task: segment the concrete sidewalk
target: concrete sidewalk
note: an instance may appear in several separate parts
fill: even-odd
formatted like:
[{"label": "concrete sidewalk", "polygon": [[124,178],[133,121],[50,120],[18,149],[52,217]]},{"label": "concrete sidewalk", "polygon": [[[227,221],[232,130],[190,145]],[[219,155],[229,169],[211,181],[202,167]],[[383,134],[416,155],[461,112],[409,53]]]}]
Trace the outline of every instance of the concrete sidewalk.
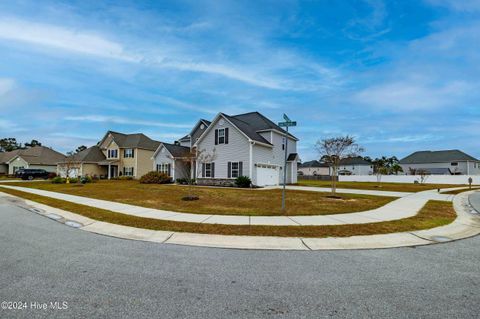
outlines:
[{"label": "concrete sidewalk", "polygon": [[[407,218],[416,215],[421,208],[430,200],[436,200],[451,201],[455,195],[448,195],[440,194],[435,191],[427,191],[409,194],[391,202],[379,208],[362,212],[341,214],[325,215],[297,216],[243,216],[208,214],[198,214],[184,213],[148,208],[115,202],[84,197],[24,187],[1,185],[3,187],[84,205],[140,217],[145,217],[163,220],[210,224],[243,225],[299,226],[359,224],[389,221]],[[313,192],[315,188],[309,187]]]},{"label": "concrete sidewalk", "polygon": [[458,216],[454,222],[448,225],[427,230],[379,235],[343,237],[315,238],[250,236],[234,236],[199,234],[149,230],[111,224],[97,221],[69,212],[6,194],[0,194],[15,204],[31,211],[72,227],[91,232],[119,238],[170,244],[224,248],[274,250],[323,250],[356,249],[390,248],[395,247],[415,246],[446,242],[474,236],[480,234],[480,215],[472,212],[468,202],[468,193],[463,193],[456,196],[454,200],[454,207]]}]

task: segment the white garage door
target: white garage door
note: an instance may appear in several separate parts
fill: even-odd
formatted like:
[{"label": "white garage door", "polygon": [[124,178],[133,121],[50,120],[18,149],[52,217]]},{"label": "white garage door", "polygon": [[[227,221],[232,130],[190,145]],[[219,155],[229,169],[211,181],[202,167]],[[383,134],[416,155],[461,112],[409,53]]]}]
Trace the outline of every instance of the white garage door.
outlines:
[{"label": "white garage door", "polygon": [[279,177],[279,172],[277,168],[275,167],[259,165],[256,169],[257,171],[257,186],[267,186],[278,185]]}]

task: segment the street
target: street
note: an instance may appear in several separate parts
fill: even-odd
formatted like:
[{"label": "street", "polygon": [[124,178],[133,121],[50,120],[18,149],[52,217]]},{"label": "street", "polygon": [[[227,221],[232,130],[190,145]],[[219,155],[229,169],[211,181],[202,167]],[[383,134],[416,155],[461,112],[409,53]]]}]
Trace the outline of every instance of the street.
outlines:
[{"label": "street", "polygon": [[[16,310],[0,309],[0,318],[69,318],[73,317],[138,318],[319,318],[327,317],[346,318],[374,317],[379,318],[477,318],[480,311],[480,237],[449,243],[413,248],[343,251],[253,251],[190,247],[125,240],[96,235],[63,225],[0,199],[0,302],[27,302],[27,308]],[[67,309],[32,309],[32,303],[67,302]]]}]

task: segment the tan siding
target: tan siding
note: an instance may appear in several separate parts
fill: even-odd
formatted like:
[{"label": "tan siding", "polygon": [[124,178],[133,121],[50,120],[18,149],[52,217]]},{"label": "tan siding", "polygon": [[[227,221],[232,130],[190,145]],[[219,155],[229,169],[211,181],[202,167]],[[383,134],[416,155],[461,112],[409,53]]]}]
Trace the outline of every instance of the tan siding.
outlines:
[{"label": "tan siding", "polygon": [[154,151],[139,149],[135,149],[135,156],[134,160],[136,161],[136,165],[134,171],[135,178],[139,178],[145,174],[153,170],[153,162],[152,157],[154,153]]},{"label": "tan siding", "polygon": [[104,175],[102,176],[107,176],[108,172],[107,171],[107,167],[105,166],[100,166],[96,164],[83,164],[82,167],[82,174],[83,176],[87,175],[92,176],[99,176]]}]

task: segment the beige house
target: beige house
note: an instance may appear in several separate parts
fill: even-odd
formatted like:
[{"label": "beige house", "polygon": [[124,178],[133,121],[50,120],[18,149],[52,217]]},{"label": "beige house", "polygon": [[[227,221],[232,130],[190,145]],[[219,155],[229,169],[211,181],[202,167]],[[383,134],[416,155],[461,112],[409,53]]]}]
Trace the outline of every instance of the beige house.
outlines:
[{"label": "beige house", "polygon": [[57,174],[63,177],[67,177],[67,173],[71,177],[87,176],[87,175],[92,177],[97,176],[100,178],[107,178],[107,166],[98,164],[106,160],[105,156],[98,146],[93,146],[71,156],[66,157],[64,161],[58,163],[57,168]]},{"label": "beige house", "polygon": [[43,169],[49,172],[56,172],[57,163],[65,159],[66,156],[50,148],[42,146],[36,146],[29,148],[16,150],[9,152],[0,153],[0,174],[12,175],[20,169]]},{"label": "beige house", "polygon": [[108,131],[102,139],[96,145],[76,154],[65,161],[59,163],[58,168],[60,176],[66,176],[68,170],[70,177],[82,176],[86,175],[104,177],[109,179],[121,176],[130,176],[134,178],[139,178],[143,175],[152,170],[153,162],[152,157],[160,142],[151,139],[145,135],[140,133],[132,134],[126,134],[110,131]]}]

